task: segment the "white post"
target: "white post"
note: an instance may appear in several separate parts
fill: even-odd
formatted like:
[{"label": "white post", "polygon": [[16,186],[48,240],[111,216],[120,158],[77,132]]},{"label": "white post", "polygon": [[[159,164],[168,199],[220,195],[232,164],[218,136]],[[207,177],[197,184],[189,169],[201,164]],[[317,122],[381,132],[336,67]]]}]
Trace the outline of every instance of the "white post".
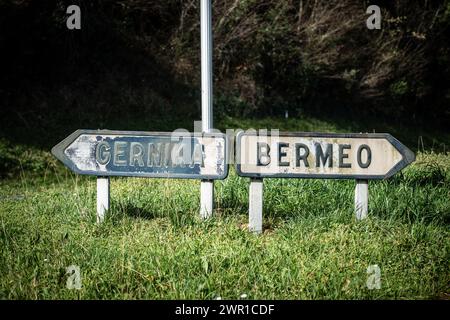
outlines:
[{"label": "white post", "polygon": [[211,217],[213,210],[213,202],[214,190],[214,186],[212,181],[202,181],[201,184],[201,197],[200,201],[201,203],[200,214],[201,218],[206,219],[210,217]]},{"label": "white post", "polygon": [[105,216],[105,212],[110,209],[110,181],[109,177],[98,177],[97,180],[97,223],[99,223],[103,222]]},{"label": "white post", "polygon": [[262,222],[263,200],[263,179],[251,179],[250,183],[249,192],[249,223],[248,227],[250,232],[261,233],[262,231]]},{"label": "white post", "polygon": [[356,218],[357,220],[361,220],[366,218],[368,213],[368,180],[356,180],[355,193],[355,208]]},{"label": "white post", "polygon": [[[201,19],[200,23],[201,27],[201,73],[202,125],[202,132],[209,132],[213,126],[213,113],[212,109],[213,97],[212,74],[212,30],[211,7],[211,0],[201,0],[201,6],[200,11]],[[203,218],[207,218],[211,216],[213,211],[214,187],[213,181],[203,180],[201,182],[201,193],[200,216]]]}]

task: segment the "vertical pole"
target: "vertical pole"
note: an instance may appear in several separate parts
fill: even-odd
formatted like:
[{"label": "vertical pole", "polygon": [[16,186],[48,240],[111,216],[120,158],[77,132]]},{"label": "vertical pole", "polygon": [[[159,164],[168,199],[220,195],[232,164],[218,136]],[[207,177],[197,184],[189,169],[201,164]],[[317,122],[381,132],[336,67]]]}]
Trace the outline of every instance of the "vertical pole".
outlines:
[{"label": "vertical pole", "polygon": [[206,181],[201,181],[201,197],[200,201],[201,203],[200,214],[201,218],[206,219],[212,216],[213,208],[214,186],[212,181],[204,180]]},{"label": "vertical pole", "polygon": [[356,218],[357,220],[361,220],[366,218],[368,214],[368,180],[356,180],[355,193],[355,210]]},{"label": "vertical pole", "polygon": [[[211,6],[211,0],[201,0],[200,16],[201,34],[201,94],[202,116],[202,132],[210,132],[213,126],[213,112],[212,108],[213,98],[212,73],[212,29]],[[200,216],[203,218],[207,218],[211,216],[213,211],[214,187],[213,181],[207,180],[202,180],[201,183]]]},{"label": "vertical pole", "polygon": [[110,209],[110,181],[109,177],[97,177],[97,223],[99,223],[103,222],[105,216],[105,212]]},{"label": "vertical pole", "polygon": [[250,232],[261,233],[262,231],[262,222],[263,200],[263,179],[251,179],[250,183],[249,192],[249,223],[248,227]]}]

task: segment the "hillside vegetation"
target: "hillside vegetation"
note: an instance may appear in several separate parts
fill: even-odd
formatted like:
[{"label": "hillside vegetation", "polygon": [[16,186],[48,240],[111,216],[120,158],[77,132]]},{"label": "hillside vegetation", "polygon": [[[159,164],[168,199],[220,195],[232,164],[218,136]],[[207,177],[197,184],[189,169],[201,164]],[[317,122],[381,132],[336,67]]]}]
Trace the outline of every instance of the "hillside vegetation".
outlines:
[{"label": "hillside vegetation", "polygon": [[[215,103],[217,113],[235,116],[282,116],[287,109],[291,116],[309,114],[321,117],[325,114],[347,118],[376,117],[383,121],[404,122],[421,127],[440,126],[448,132],[450,92],[449,45],[450,4],[449,0],[421,2],[402,0],[376,2],[382,8],[382,26],[380,30],[368,30],[366,25],[368,1],[354,0],[325,1],[215,0],[213,6]],[[43,2],[38,0],[1,0],[0,5],[0,43],[4,57],[0,62],[2,72],[0,76],[2,111],[22,125],[33,123],[36,111],[47,112],[62,108],[80,108],[84,111],[101,113],[92,115],[99,123],[120,105],[124,112],[135,110],[156,112],[188,109],[195,114],[199,114],[200,34],[198,1],[84,0],[51,0]],[[66,9],[69,4],[79,4],[82,11],[82,30],[69,31],[66,27]],[[85,107],[84,95],[93,95],[99,100],[94,109]],[[107,95],[115,96],[115,100],[111,102]],[[74,97],[80,89],[83,95]]]}]

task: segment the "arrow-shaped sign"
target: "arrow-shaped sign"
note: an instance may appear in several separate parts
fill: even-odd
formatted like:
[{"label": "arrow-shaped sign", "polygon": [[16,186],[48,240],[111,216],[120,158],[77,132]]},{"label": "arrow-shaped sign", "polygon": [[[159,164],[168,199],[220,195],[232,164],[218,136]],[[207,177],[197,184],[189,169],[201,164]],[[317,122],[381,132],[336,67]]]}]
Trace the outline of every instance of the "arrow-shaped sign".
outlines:
[{"label": "arrow-shaped sign", "polygon": [[298,132],[279,133],[278,135],[259,135],[255,132],[242,132],[236,136],[236,168],[238,175],[257,178],[268,177],[291,178],[379,179],[388,178],[414,161],[415,157],[414,153],[389,134],[378,133],[370,134],[345,134]]},{"label": "arrow-shaped sign", "polygon": [[218,133],[207,134],[182,132],[142,132],[98,130],[77,130],[53,148],[52,153],[75,173],[99,176],[126,176],[164,178],[213,179],[225,179],[229,170],[225,160],[228,147],[226,135]]}]

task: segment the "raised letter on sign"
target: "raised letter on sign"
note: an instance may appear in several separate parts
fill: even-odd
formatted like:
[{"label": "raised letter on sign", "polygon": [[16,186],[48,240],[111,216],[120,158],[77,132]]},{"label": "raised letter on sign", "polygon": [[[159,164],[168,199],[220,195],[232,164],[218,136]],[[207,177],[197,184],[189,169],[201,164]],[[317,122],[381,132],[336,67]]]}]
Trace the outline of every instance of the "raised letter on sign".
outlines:
[{"label": "raised letter on sign", "polygon": [[[368,168],[371,163],[371,150],[369,146],[364,144],[358,148],[357,155],[357,159],[358,165],[362,168]],[[365,162],[362,161],[362,151],[365,150],[366,152],[367,158]]]},{"label": "raised letter on sign", "polygon": [[327,145],[325,153],[324,155],[321,144],[317,143],[316,146],[316,167],[320,167],[320,163],[321,161],[324,167],[328,161],[328,167],[332,168],[333,164],[333,156],[332,158],[333,152],[333,145],[331,144],[327,144]]},{"label": "raised letter on sign", "polygon": [[340,143],[339,148],[339,168],[351,168],[351,163],[344,163],[344,159],[346,159],[348,158],[348,154],[346,154],[344,150],[349,149],[351,149],[351,145],[349,144],[345,144],[341,145]]},{"label": "raised letter on sign", "polygon": [[[301,143],[297,143],[295,144],[296,160],[296,166],[299,167],[300,167],[300,161],[303,160],[305,167],[309,167],[308,159],[307,159],[309,155],[309,149],[305,144]],[[303,149],[305,150],[303,154],[301,153],[301,149]]]},{"label": "raised letter on sign", "polygon": [[106,141],[102,141],[98,143],[96,149],[96,160],[99,164],[104,165],[108,164],[110,160],[111,156],[110,151],[111,149],[109,145]]},{"label": "raised letter on sign", "polygon": [[120,157],[125,157],[125,150],[127,146],[127,142],[125,142],[119,141],[114,144],[114,155],[113,164],[116,166],[126,166],[127,164],[127,160]]},{"label": "raised letter on sign", "polygon": [[140,143],[136,142],[131,142],[130,149],[130,166],[135,166],[135,163],[137,160],[138,166],[143,167],[144,165],[143,154],[144,156],[144,149],[142,145]]},{"label": "raised letter on sign", "polygon": [[257,165],[260,166],[266,166],[271,163],[269,162],[271,161],[269,153],[270,153],[270,148],[268,144],[263,142],[258,142],[257,145]]},{"label": "raised letter on sign", "polygon": [[192,165],[191,167],[193,167],[196,165],[200,165],[200,167],[204,167],[204,146],[201,144],[195,144],[192,158],[193,158]]},{"label": "raised letter on sign", "polygon": [[278,166],[289,166],[289,161],[282,161],[282,158],[285,157],[286,157],[287,153],[281,149],[286,148],[287,148],[289,147],[289,143],[278,143]]}]

